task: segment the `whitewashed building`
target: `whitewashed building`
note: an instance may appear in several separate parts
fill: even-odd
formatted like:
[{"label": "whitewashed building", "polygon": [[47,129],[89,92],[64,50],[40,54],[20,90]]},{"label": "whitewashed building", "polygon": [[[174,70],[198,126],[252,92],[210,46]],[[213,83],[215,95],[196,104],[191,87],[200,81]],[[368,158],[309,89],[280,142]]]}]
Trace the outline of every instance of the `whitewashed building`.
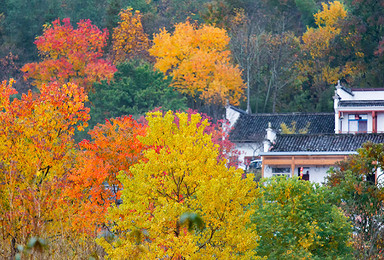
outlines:
[{"label": "whitewashed building", "polygon": [[[277,175],[300,176],[304,179],[319,183],[323,183],[330,167],[352,154],[367,141],[378,143],[384,142],[384,89],[349,89],[337,84],[334,99],[334,113],[300,113],[278,114],[256,114],[250,115],[241,110],[231,107],[227,107],[227,117],[230,121],[233,128],[229,139],[236,144],[236,148],[241,152],[241,167],[246,170],[252,161],[262,160],[262,177],[269,177]],[[289,127],[292,122],[296,122],[296,130],[307,128],[306,134],[281,134],[280,127],[283,122]]]}]

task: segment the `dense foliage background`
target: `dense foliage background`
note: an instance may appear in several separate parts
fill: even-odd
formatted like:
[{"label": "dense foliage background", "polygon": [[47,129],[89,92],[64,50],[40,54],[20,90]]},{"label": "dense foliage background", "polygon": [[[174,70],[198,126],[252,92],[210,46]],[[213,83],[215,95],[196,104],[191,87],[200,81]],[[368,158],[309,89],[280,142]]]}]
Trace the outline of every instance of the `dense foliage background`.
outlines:
[{"label": "dense foliage background", "polygon": [[[140,17],[144,31],[150,40],[163,28],[172,33],[176,24],[188,20],[213,25],[220,28],[226,29],[231,39],[231,49],[234,63],[239,65],[243,72],[242,77],[249,89],[248,98],[242,100],[242,107],[253,112],[276,112],[301,111],[331,111],[332,86],[338,80],[351,87],[379,87],[384,84],[383,69],[383,1],[344,1],[342,8],[347,14],[340,16],[337,8],[324,9],[324,1],[317,0],[275,1],[220,0],[178,1],[152,0],[130,1],[125,0],[81,1],[43,1],[1,0],[0,5],[0,81],[12,77],[20,80],[22,75],[18,70],[26,63],[39,61],[37,49],[33,43],[36,37],[43,34],[43,26],[58,18],[69,17],[74,25],[81,19],[90,19],[92,23],[100,28],[107,28],[111,36],[119,21],[119,13],[121,9],[130,7],[141,12]],[[15,86],[19,89],[25,91],[29,85],[18,80]],[[106,48],[106,54],[112,54],[112,36]],[[211,113],[212,108],[204,108],[204,104],[196,102],[206,112]],[[322,10],[323,14],[319,19],[313,15]],[[313,67],[312,62],[322,67]]]},{"label": "dense foliage background", "polygon": [[372,173],[383,168],[384,145],[368,144],[333,170],[327,184],[322,187],[296,179],[262,179],[258,184],[236,167],[234,146],[227,138],[227,125],[222,119],[227,102],[254,113],[301,111],[332,111],[334,86],[339,79],[345,86],[371,88],[384,86],[384,1],[256,0],[85,0],[0,0],[0,174],[0,258],[17,258],[30,255],[39,259],[92,258],[144,259],[160,257],[166,259],[223,258],[256,259],[264,256],[276,259],[348,259],[353,255],[359,259],[377,259],[383,256],[383,187],[372,180]]}]

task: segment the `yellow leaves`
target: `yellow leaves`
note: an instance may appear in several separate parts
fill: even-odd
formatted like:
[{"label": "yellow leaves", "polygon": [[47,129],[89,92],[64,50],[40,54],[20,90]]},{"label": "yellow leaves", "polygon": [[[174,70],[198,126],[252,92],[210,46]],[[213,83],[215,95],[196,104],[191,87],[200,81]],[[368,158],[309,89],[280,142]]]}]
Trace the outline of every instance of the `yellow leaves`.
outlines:
[{"label": "yellow leaves", "polygon": [[312,59],[322,58],[322,57],[326,56],[329,52],[329,44],[331,40],[335,37],[333,30],[329,30],[329,29],[325,27],[321,27],[316,29],[312,28],[307,28],[307,30],[302,37],[303,42],[302,49],[309,52],[310,55]]},{"label": "yellow leaves", "polygon": [[24,243],[22,239],[32,235],[53,234],[67,228],[64,219],[69,219],[66,214],[70,214],[70,208],[66,208],[62,203],[62,193],[68,173],[72,165],[74,143],[72,139],[73,127],[89,119],[88,109],[84,108],[84,103],[87,97],[83,90],[70,83],[64,86],[60,86],[56,84],[42,85],[40,89],[40,94],[34,94],[30,91],[19,99],[17,97],[10,102],[10,94],[15,94],[10,85],[3,82],[0,88],[0,98],[7,103],[0,112],[0,155],[1,160],[0,175],[0,191],[10,191],[0,197],[0,216],[4,216],[0,230],[3,236],[11,235],[18,239],[17,243]]},{"label": "yellow leaves", "polygon": [[354,54],[358,57],[363,58],[364,57],[364,53],[362,52],[357,52]]},{"label": "yellow leaves", "polygon": [[289,127],[284,123],[283,123],[280,125],[281,129],[281,133],[284,134],[304,134],[308,133],[309,128],[310,124],[310,122],[309,121],[305,127],[300,129],[297,132],[296,129],[296,121],[292,121],[291,123],[291,127]]},{"label": "yellow leaves", "polygon": [[[116,229],[124,232],[137,229],[144,230],[148,233],[147,238],[141,240],[139,244],[148,250],[140,252],[142,259],[169,258],[175,256],[193,259],[205,259],[214,256],[224,259],[236,257],[244,253],[244,259],[249,259],[254,245],[255,234],[251,229],[244,229],[249,224],[249,217],[253,212],[252,208],[244,212],[244,206],[250,204],[254,195],[252,178],[242,179],[240,172],[233,169],[227,169],[224,161],[217,161],[218,152],[217,147],[213,144],[211,135],[203,133],[208,124],[208,120],[202,120],[199,114],[174,113],[170,111],[164,115],[160,112],[148,113],[146,117],[148,124],[148,130],[146,135],[140,138],[141,142],[150,148],[143,153],[144,159],[129,169],[133,173],[131,178],[124,176],[119,177],[124,187],[122,194],[123,205],[110,211],[109,219],[116,221]],[[120,237],[120,244],[116,241],[111,243],[112,247],[104,242],[101,242],[112,259],[132,254],[132,241],[124,237]],[[181,215],[186,212],[197,213],[204,220],[205,228],[202,232],[190,232],[178,222]],[[124,219],[120,218],[123,214]]]},{"label": "yellow leaves", "polygon": [[303,44],[301,46],[302,51],[308,58],[303,60],[297,65],[301,73],[299,80],[306,80],[309,74],[313,79],[314,85],[319,86],[326,84],[334,84],[341,78],[348,76],[352,76],[357,73],[357,69],[351,69],[347,63],[345,66],[331,67],[332,58],[331,53],[332,49],[331,44],[335,37],[339,35],[341,30],[338,26],[338,22],[346,18],[347,12],[343,4],[337,0],[328,4],[322,3],[323,10],[314,15],[316,24],[319,28],[307,28],[307,30],[302,37]]},{"label": "yellow leaves", "polygon": [[8,110],[10,105],[10,96],[14,94],[17,94],[17,92],[12,86],[15,81],[14,79],[10,79],[8,83],[5,80],[0,83],[0,112],[1,114],[2,110]]},{"label": "yellow leaves", "polygon": [[320,27],[324,26],[329,27],[334,27],[338,21],[340,19],[344,19],[347,15],[347,11],[346,11],[344,6],[341,2],[337,1],[335,1],[328,4],[324,3],[322,3],[322,5],[323,11],[319,12],[314,15],[315,21],[316,24]]},{"label": "yellow leaves", "polygon": [[132,8],[127,8],[129,9],[122,10],[119,14],[121,20],[116,28],[115,27],[112,35],[113,43],[114,59],[115,63],[123,62],[131,57],[147,51],[149,47],[149,41],[148,36],[144,33],[143,28],[141,22],[141,15],[139,11],[135,11],[132,15]]},{"label": "yellow leaves", "polygon": [[313,59],[322,58],[329,54],[329,47],[330,41],[334,39],[334,37],[340,34],[340,29],[336,27],[338,21],[344,19],[348,13],[340,2],[336,1],[331,3],[328,5],[322,2],[323,10],[314,15],[317,24],[319,28],[307,28],[307,31],[303,34],[302,39],[304,43],[302,47],[304,50],[308,51]]},{"label": "yellow leaves", "polygon": [[182,92],[194,97],[199,97],[209,103],[224,104],[228,98],[233,104],[237,104],[242,96],[244,86],[241,76],[241,71],[238,66],[233,66],[230,61],[230,51],[228,50],[229,38],[225,30],[211,26],[204,25],[199,27],[188,22],[176,24],[174,33],[172,35],[164,29],[158,34],[154,38],[152,47],[149,51],[156,59],[155,67],[164,73],[171,75],[173,78],[173,86]]}]

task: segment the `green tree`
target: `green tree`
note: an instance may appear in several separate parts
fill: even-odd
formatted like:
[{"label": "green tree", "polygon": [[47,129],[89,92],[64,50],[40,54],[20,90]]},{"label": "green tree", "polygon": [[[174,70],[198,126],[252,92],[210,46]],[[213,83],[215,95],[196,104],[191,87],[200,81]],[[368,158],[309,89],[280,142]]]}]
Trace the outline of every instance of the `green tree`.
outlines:
[{"label": "green tree", "polygon": [[[311,101],[309,104],[317,104],[322,103],[324,97],[328,100],[331,100],[332,91],[329,91],[330,86],[336,84],[338,80],[343,78],[347,79],[352,78],[356,75],[360,68],[355,63],[347,62],[335,62],[335,56],[341,56],[334,51],[336,40],[340,38],[341,29],[340,24],[348,15],[345,5],[339,1],[334,1],[327,4],[322,2],[322,10],[314,14],[316,27],[307,27],[306,31],[301,38],[302,42],[300,46],[302,58],[296,64],[298,75],[297,80],[301,81],[303,88],[308,85],[309,89],[309,97]],[[330,95],[324,96],[325,93],[330,93]],[[348,55],[354,56],[354,52]],[[328,107],[329,112],[332,106]],[[309,106],[314,108],[314,105]]]},{"label": "green tree", "polygon": [[383,227],[384,221],[384,188],[382,183],[377,183],[381,176],[376,176],[380,170],[383,172],[384,162],[384,143],[376,144],[370,142],[363,144],[362,148],[358,149],[358,154],[349,156],[347,159],[339,163],[337,168],[331,170],[327,183],[338,196],[336,202],[345,212],[353,224],[356,235],[353,242],[355,250],[355,256],[359,259],[378,259],[377,256],[383,254],[384,246],[384,231]]},{"label": "green tree", "polygon": [[80,1],[74,0],[32,0],[28,1],[22,0],[2,0],[0,3],[0,11],[4,16],[4,34],[0,36],[4,41],[3,48],[0,48],[0,56],[7,55],[10,51],[21,58],[20,62],[29,62],[37,60],[38,56],[37,50],[33,43],[36,37],[42,34],[43,30],[43,25],[51,22],[59,17],[61,19],[70,17],[72,21],[76,23],[81,19],[91,19],[96,26],[100,27],[104,27],[107,7],[107,0],[84,0]]},{"label": "green tree", "polygon": [[282,176],[268,179],[261,179],[259,188],[260,196],[255,200],[256,208],[256,212],[253,217],[253,223],[255,224],[257,233],[260,237],[258,241],[259,245],[256,249],[258,255],[265,256],[269,259],[331,259],[348,257],[350,252],[349,243],[351,236],[351,226],[347,219],[339,209],[330,202],[332,196],[328,189],[307,181],[303,181],[298,178],[287,178]]},{"label": "green tree", "polygon": [[[383,46],[384,28],[384,0],[370,0],[360,1],[346,0],[345,3],[348,8],[348,17],[342,24],[342,29],[341,34],[345,40],[340,42],[340,44],[337,49],[341,52],[345,53],[344,63],[348,61],[351,62],[353,61],[363,67],[363,71],[350,83],[354,83],[354,86],[361,86],[369,88],[373,87],[382,86],[384,83],[383,63],[384,64]],[[354,52],[359,54],[357,59],[353,56]]]},{"label": "green tree", "polygon": [[104,123],[106,118],[119,117],[123,115],[132,115],[137,116],[144,115],[147,111],[152,110],[157,107],[161,107],[165,110],[177,110],[186,108],[186,100],[174,89],[169,87],[170,79],[164,79],[164,75],[160,71],[155,71],[151,65],[147,63],[141,63],[137,61],[133,61],[128,63],[122,63],[117,66],[118,72],[115,73],[113,80],[109,83],[105,81],[99,84],[95,84],[95,93],[90,93],[91,111],[91,115],[90,126],[91,128],[98,123]]},{"label": "green tree", "polygon": [[35,37],[42,34],[44,23],[51,22],[61,15],[60,0],[55,0],[49,1],[45,0],[41,1],[35,0],[28,1],[20,0],[5,0],[3,4],[1,4],[5,18],[4,23],[4,35],[2,35],[4,42],[4,55],[8,54],[10,51],[23,58],[22,62],[36,60],[38,53],[33,43],[35,39]]},{"label": "green tree", "polygon": [[139,10],[143,14],[142,21],[145,33],[152,35],[156,33],[161,29],[165,28],[168,30],[173,30],[173,26],[178,23],[183,22],[189,18],[193,20],[203,22],[199,15],[202,10],[204,10],[204,4],[212,0],[186,0],[182,1],[178,0],[122,0],[122,8],[130,7],[134,10]]}]

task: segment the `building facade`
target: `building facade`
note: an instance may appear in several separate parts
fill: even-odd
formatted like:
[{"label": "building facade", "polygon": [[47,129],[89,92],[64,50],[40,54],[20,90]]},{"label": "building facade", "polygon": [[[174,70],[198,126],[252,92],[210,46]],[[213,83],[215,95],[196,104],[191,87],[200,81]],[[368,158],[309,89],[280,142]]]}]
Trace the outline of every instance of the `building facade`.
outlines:
[{"label": "building facade", "polygon": [[[334,113],[298,113],[276,114],[247,114],[246,112],[230,106],[227,107],[227,119],[231,122],[232,129],[229,139],[236,144],[236,148],[240,151],[241,168],[247,171],[252,163],[259,160],[263,177],[269,177],[279,175],[300,176],[305,180],[322,183],[327,175],[327,171],[339,161],[346,159],[348,155],[352,154],[367,141],[378,143],[384,142],[384,89],[349,89],[337,84],[334,97]],[[283,134],[280,128],[283,123],[287,126],[295,126],[296,134]]]}]

